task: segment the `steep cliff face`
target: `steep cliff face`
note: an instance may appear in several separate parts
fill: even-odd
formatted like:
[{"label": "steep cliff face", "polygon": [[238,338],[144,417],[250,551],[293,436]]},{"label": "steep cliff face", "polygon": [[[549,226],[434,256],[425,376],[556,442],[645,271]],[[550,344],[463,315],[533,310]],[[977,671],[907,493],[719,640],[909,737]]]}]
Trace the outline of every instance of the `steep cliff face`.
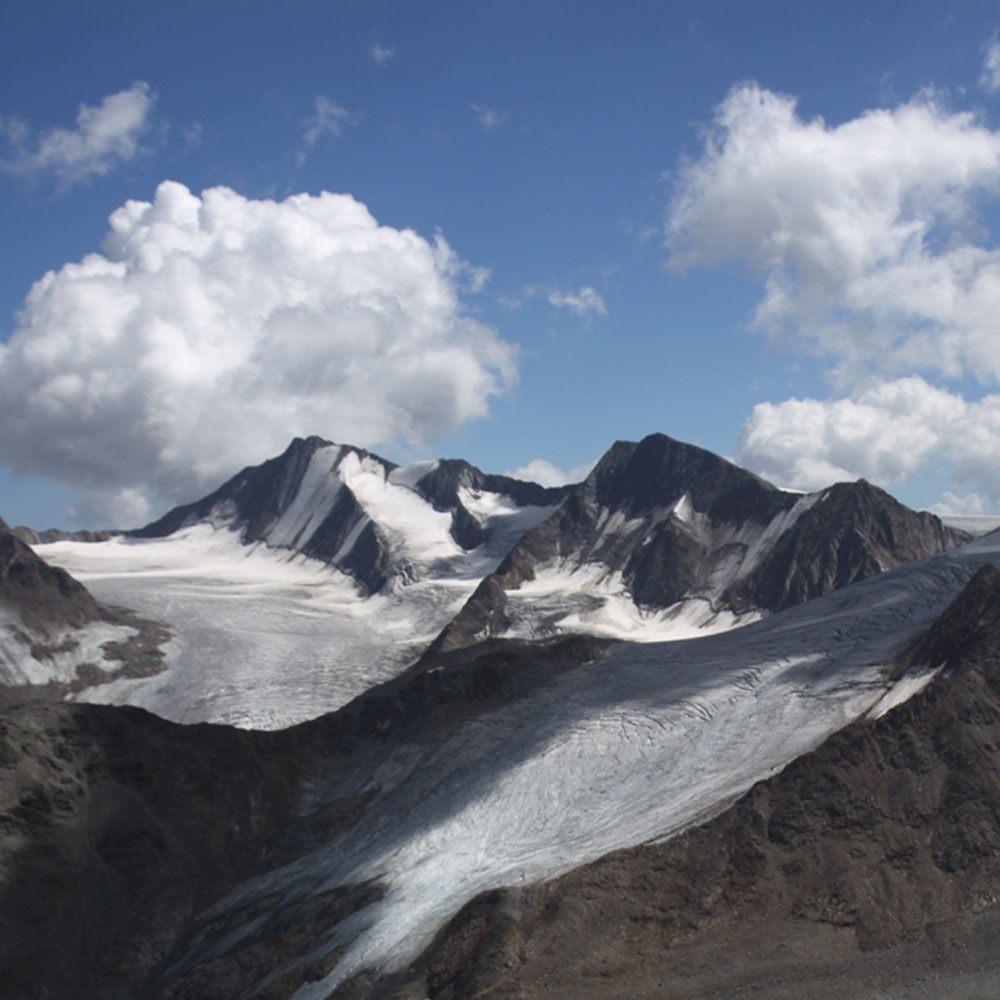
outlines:
[{"label": "steep cliff face", "polygon": [[947,527],[932,513],[912,511],[878,488],[861,479],[854,483],[841,483],[822,491],[791,527],[775,540],[767,559],[727,589],[724,599],[734,606],[758,606],[776,612],[855,581],[949,549],[967,539],[965,535]]},{"label": "steep cliff face", "polygon": [[[708,627],[793,606],[848,584],[956,546],[968,537],[942,525],[933,515],[911,511],[865,481],[840,485],[806,496],[782,491],[710,452],[654,434],[638,443],[617,442],[554,515],[524,536],[438,639],[432,653],[500,634],[544,635],[556,628],[614,631],[624,614],[638,627],[642,622]],[[519,591],[554,594],[548,601],[520,600]]]},{"label": "steep cliff face", "polygon": [[304,553],[348,571],[369,594],[385,584],[388,559],[387,544],[339,473],[345,459],[385,478],[396,466],[361,449],[336,445],[315,436],[305,439],[295,438],[282,455],[244,470],[205,497],[193,503],[176,507],[158,520],[133,533],[138,538],[166,537],[181,528],[205,521],[237,531],[245,544],[259,542]]},{"label": "steep cliff face", "polygon": [[[769,1000],[805,996],[995,996],[1000,977],[995,941],[1000,925],[1000,572],[985,566],[899,667],[902,687],[918,666],[942,666],[941,675],[909,700],[882,715],[890,700],[754,789],[724,815],[665,843],[618,852],[551,882],[525,889],[501,889],[473,900],[450,924],[407,977],[343,987],[337,997],[457,998],[485,994],[498,998],[733,998],[751,995]],[[926,992],[903,992],[917,982]]]}]

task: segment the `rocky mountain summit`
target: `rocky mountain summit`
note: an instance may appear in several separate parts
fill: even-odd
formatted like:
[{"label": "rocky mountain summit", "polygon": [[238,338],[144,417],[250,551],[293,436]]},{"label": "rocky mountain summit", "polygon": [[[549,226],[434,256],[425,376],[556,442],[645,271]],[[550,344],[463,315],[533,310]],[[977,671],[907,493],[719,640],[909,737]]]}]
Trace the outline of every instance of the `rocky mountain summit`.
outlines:
[{"label": "rocky mountain summit", "polygon": [[245,544],[262,542],[270,547],[289,549],[336,567],[355,579],[366,596],[383,589],[390,577],[414,573],[407,561],[405,530],[417,531],[430,510],[445,515],[447,535],[464,553],[488,544],[499,526],[488,516],[475,516],[475,502],[484,492],[505,499],[509,507],[551,509],[562,501],[567,489],[549,489],[501,476],[487,475],[465,462],[454,460],[423,462],[402,468],[362,449],[332,443],[315,436],[307,439],[296,438],[282,455],[241,472],[201,500],[172,509],[160,519],[131,534],[143,538],[165,537],[183,527],[205,521],[237,531]]},{"label": "rocky mountain summit", "polygon": [[[95,675],[77,685],[81,699],[136,705],[181,722],[221,721],[253,728],[279,729],[339,708],[366,689],[442,652],[497,637],[536,639],[577,633],[648,642],[724,631],[957,545],[967,537],[942,525],[934,516],[909,510],[863,480],[807,495],[783,491],[706,450],[655,433],[639,442],[617,442],[581,484],[553,489],[483,472],[459,459],[424,461],[401,467],[363,450],[314,437],[294,440],[282,455],[242,471],[202,499],[176,508],[139,531],[76,537],[37,535],[38,552],[78,576],[105,606],[132,607],[145,619],[165,620],[177,639],[164,650],[164,676]],[[30,683],[46,683],[33,662]],[[72,680],[65,670],[50,679]]]},{"label": "rocky mountain summit", "polygon": [[638,443],[617,442],[552,516],[522,537],[493,574],[484,579],[463,610],[438,638],[434,650],[454,648],[493,635],[548,635],[561,624],[599,630],[607,604],[616,597],[637,624],[657,618],[665,626],[676,620],[704,627],[792,607],[851,583],[954,547],[969,537],[943,525],[935,515],[910,510],[864,480],[805,495],[783,491],[706,450],[661,435],[651,435]]}]

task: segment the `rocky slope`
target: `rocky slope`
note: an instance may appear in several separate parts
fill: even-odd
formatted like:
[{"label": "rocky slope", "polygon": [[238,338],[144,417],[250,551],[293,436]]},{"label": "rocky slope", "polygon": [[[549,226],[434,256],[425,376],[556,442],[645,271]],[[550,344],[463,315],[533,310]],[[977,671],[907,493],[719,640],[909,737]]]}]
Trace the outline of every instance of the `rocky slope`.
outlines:
[{"label": "rocky slope", "polygon": [[[216,937],[235,916],[211,912],[212,903],[257,872],[288,866],[356,823],[374,794],[329,795],[321,787],[360,770],[376,776],[388,754],[415,767],[428,748],[478,713],[512,702],[597,653],[601,644],[593,639],[565,639],[553,644],[500,643],[472,658],[460,650],[434,671],[403,676],[363,696],[337,714],[279,733],[258,733],[217,726],[177,726],[138,709],[80,705],[25,706],[0,714],[0,989],[4,997],[125,1000],[157,996],[232,997],[312,946],[318,933],[379,896],[378,885],[342,889],[294,900],[271,899],[258,912],[261,928],[251,941],[241,941],[237,958],[176,972],[176,960],[201,939]],[[286,996],[311,973],[300,966],[279,977],[272,996]]]},{"label": "rocky slope", "polygon": [[288,822],[300,782],[296,758],[268,736],[219,727],[179,727],[136,709],[90,706],[48,705],[0,714],[0,996],[23,999],[60,997],[135,1000],[148,974],[168,955],[180,932],[198,912],[254,869],[268,840]]},{"label": "rocky slope", "polygon": [[84,586],[62,569],[49,565],[0,523],[0,705],[33,700],[55,698],[90,685],[105,683],[118,677],[148,675],[162,669],[163,657],[161,646],[169,636],[165,627],[97,601]]},{"label": "rocky slope", "polygon": [[932,514],[913,512],[865,481],[841,484],[806,496],[783,491],[708,451],[656,434],[637,443],[617,442],[551,517],[523,536],[493,574],[484,579],[465,607],[436,641],[433,651],[466,645],[485,637],[501,635],[539,636],[559,629],[625,633],[620,620],[626,617],[635,632],[652,623],[663,627],[648,630],[654,637],[676,625],[718,627],[797,605],[848,584],[956,546],[969,537],[946,527]]}]

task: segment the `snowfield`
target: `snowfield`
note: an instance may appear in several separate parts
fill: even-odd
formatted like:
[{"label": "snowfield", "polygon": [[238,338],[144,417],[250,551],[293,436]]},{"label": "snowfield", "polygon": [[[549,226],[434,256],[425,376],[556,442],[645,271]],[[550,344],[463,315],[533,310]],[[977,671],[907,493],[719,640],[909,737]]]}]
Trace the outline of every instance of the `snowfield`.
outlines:
[{"label": "snowfield", "polygon": [[[155,677],[115,681],[82,691],[79,701],[140,706],[179,723],[214,722],[256,729],[281,729],[337,709],[368,688],[393,676],[415,660],[468,599],[481,577],[493,571],[518,537],[552,513],[552,507],[518,506],[500,495],[462,490],[469,510],[490,532],[490,541],[471,551],[462,550],[449,534],[450,514],[436,511],[406,485],[407,480],[427,473],[432,463],[395,470],[387,478],[381,465],[348,452],[331,480],[339,447],[317,451],[294,502],[269,531],[267,541],[245,546],[218,510],[213,522],[196,523],[162,539],[117,538],[101,543],[62,541],[34,547],[41,558],[68,571],[104,603],[123,606],[170,626],[174,637],[165,649],[167,669]],[[366,598],[347,574],[286,547],[300,542],[334,502],[330,497],[346,484],[388,539],[398,571],[378,594]],[[26,659],[20,645],[9,656]],[[362,520],[353,534],[355,539],[368,522]]]},{"label": "snowfield", "polygon": [[[316,790],[326,800],[369,790],[376,795],[358,826],[312,853],[252,881],[218,905],[213,912],[233,915],[265,896],[289,905],[338,886],[377,880],[386,888],[384,897],[328,930],[323,943],[301,963],[342,948],[343,954],[327,978],[299,987],[297,1000],[318,1000],[362,969],[397,971],[418,955],[440,927],[466,902],[487,888],[546,880],[618,849],[672,835],[719,812],[757,781],[767,777],[864,713],[881,714],[922,687],[939,664],[921,665],[902,681],[890,682],[887,672],[895,657],[934,622],[983,561],[1000,561],[1000,536],[987,537],[946,555],[932,557],[727,633],[667,643],[617,643],[604,658],[569,672],[533,695],[468,723],[426,755],[402,747],[375,772],[361,768]],[[256,926],[236,923],[217,941],[207,940],[179,964],[182,968],[222,953]]]},{"label": "snowfield", "polygon": [[475,580],[441,580],[390,587],[388,592],[363,600],[350,577],[320,562],[262,544],[244,546],[235,532],[201,523],[163,539],[116,539],[100,543],[60,542],[35,547],[40,556],[72,573],[102,602],[124,606],[169,625],[175,635],[166,648],[167,669],[155,677],[115,681],[82,692],[79,699],[97,703],[138,705],[176,722],[215,722],[260,729],[282,728],[338,708],[369,687],[391,677],[413,660],[461,605],[476,584]]}]

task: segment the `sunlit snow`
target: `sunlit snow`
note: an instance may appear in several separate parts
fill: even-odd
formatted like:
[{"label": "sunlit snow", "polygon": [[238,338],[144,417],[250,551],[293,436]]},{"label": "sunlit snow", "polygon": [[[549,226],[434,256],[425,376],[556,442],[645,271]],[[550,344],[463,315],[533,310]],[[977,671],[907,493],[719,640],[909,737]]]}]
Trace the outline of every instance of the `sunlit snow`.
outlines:
[{"label": "sunlit snow", "polygon": [[[457,612],[483,576],[492,571],[521,534],[551,514],[553,507],[519,506],[492,493],[464,491],[472,513],[490,532],[489,542],[465,552],[450,535],[451,514],[436,510],[408,486],[433,469],[433,463],[418,463],[387,475],[381,462],[332,445],[318,450],[312,457],[296,497],[259,543],[247,546],[226,525],[226,512],[220,508],[207,523],[194,524],[162,539],[117,538],[103,543],[59,542],[35,547],[44,559],[69,571],[103,602],[124,606],[168,625],[175,636],[165,649],[167,670],[155,677],[115,681],[82,692],[81,701],[137,705],[179,722],[211,721],[259,729],[282,728],[337,709],[371,686],[390,678],[414,660]],[[379,593],[365,597],[352,578],[332,567],[294,552],[322,522],[342,488],[348,488],[388,542],[395,572]],[[347,553],[368,522],[360,520],[337,554]]]}]

